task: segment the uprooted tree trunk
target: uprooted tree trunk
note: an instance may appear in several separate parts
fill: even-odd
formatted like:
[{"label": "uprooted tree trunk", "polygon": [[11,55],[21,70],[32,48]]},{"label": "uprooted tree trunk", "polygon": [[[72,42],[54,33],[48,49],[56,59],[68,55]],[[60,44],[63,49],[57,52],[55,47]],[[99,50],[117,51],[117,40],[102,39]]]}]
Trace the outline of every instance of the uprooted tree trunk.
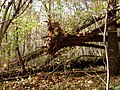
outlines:
[{"label": "uprooted tree trunk", "polygon": [[[79,46],[92,47],[97,48],[104,49],[104,46],[101,46],[93,44],[89,44],[86,42],[102,42],[103,38],[102,40],[103,36],[99,35],[88,37],[90,36],[82,36],[72,35],[68,35],[68,36],[63,38],[61,42],[58,43],[62,45],[59,45],[58,49],[57,47],[56,50],[54,47],[53,49],[54,45],[53,43],[51,47],[50,45],[49,52],[49,53],[53,53],[53,50],[55,49],[55,50],[54,53],[55,53],[59,50],[64,47],[68,47],[69,44],[69,46],[72,45],[70,46],[75,45]],[[25,55],[26,56],[22,56],[22,60],[25,62],[27,62],[38,57],[44,53],[46,52],[46,48],[48,47],[45,46],[43,47],[42,47],[37,50]],[[14,59],[10,62],[10,67],[13,68],[11,67],[16,66],[20,64],[19,61],[20,60]],[[118,39],[120,42],[120,37]]]},{"label": "uprooted tree trunk", "polygon": [[[79,46],[92,47],[104,49],[104,46],[101,46],[93,44],[87,43],[88,42],[101,42],[103,41],[103,37],[102,35],[98,35],[98,33],[102,32],[100,30],[104,31],[103,30],[104,28],[104,24],[99,27],[94,29],[91,33],[86,33],[86,35],[85,35],[69,34],[65,32],[65,31],[61,29],[58,22],[47,22],[48,24],[48,35],[46,39],[45,37],[46,46],[44,46],[38,50],[30,53],[31,54],[28,54],[22,57],[23,61],[31,61],[29,60],[34,59],[38,57],[45,52],[46,52],[51,56],[55,54],[56,52],[62,48],[67,47],[75,46]],[[110,24],[119,19],[120,19],[119,15],[118,17],[113,17],[109,19],[107,25],[108,23],[108,26],[112,25]],[[10,66],[14,66],[15,64],[19,64],[19,60],[15,59],[17,60],[12,61]],[[92,21],[91,22],[86,25],[86,24],[82,26],[82,29],[83,29],[90,25],[96,23]],[[104,18],[104,17],[103,17],[99,19],[98,17],[98,21]],[[108,36],[106,36],[106,41],[108,41]],[[81,28],[78,27],[80,26],[76,27],[76,29],[81,29]],[[118,37],[118,41],[120,41],[120,37]]]},{"label": "uprooted tree trunk", "polygon": [[[46,50],[50,55],[54,55],[56,52],[62,48],[66,47],[77,46],[83,46],[92,47],[104,49],[104,46],[94,45],[96,44],[89,44],[85,42],[101,42],[103,41],[103,37],[102,35],[98,35],[98,33],[102,32],[98,29],[101,29],[103,32],[104,26],[104,24],[101,26],[95,29],[89,33],[86,32],[86,35],[84,35],[78,34],[80,35],[73,34],[69,34],[64,32],[60,27],[58,23],[59,22],[54,22],[50,24],[52,26],[48,27],[48,31],[49,31],[48,35],[46,39],[46,44],[47,50]],[[108,24],[107,22],[108,26],[112,25],[110,24],[119,19],[120,19],[120,17],[111,17],[113,18],[109,19]],[[106,41],[108,41],[108,36],[106,36]],[[120,39],[118,36],[118,40]]]},{"label": "uprooted tree trunk", "polygon": [[[22,60],[23,62],[27,62],[38,57],[44,53],[46,51],[44,51],[46,47],[41,47],[41,48],[28,54],[24,56],[22,56]],[[10,61],[10,62],[9,68],[12,68],[16,66],[20,66],[20,61],[18,59],[14,59]]]},{"label": "uprooted tree trunk", "polygon": [[[41,48],[26,55],[22,57],[23,61],[31,61],[29,60],[34,59],[38,57],[42,54],[47,51],[50,55],[54,55],[56,52],[62,48],[67,47],[76,46],[80,46],[91,47],[104,49],[104,46],[101,46],[93,44],[89,44],[88,42],[102,42],[103,40],[103,36],[101,35],[95,35],[93,34],[97,32],[98,33],[100,32],[98,28],[94,30],[92,30],[94,31],[86,35],[79,35],[81,36],[77,35],[71,34],[58,33],[56,36],[54,32],[52,32],[53,36],[52,35],[48,35],[45,40],[46,40],[46,44],[48,45],[41,47]],[[16,59],[12,61],[10,65],[11,67],[15,65],[15,64],[19,64],[19,60]],[[115,17],[112,22],[111,20],[108,25],[114,21],[115,20],[117,19]],[[102,30],[104,26],[105,25],[101,26],[100,27],[101,31]],[[106,36],[106,41],[108,41],[108,36]],[[120,41],[120,37],[118,37],[118,41]],[[49,29],[54,30],[53,28],[49,28]],[[117,20],[119,19],[118,17]]]}]

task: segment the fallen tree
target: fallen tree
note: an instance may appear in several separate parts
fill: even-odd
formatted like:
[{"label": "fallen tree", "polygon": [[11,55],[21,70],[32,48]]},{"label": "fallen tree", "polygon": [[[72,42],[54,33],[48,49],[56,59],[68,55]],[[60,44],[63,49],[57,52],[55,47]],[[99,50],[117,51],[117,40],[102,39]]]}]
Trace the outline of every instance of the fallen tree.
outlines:
[{"label": "fallen tree", "polygon": [[[94,29],[92,32],[85,35],[77,35],[65,33],[66,34],[59,32],[59,30],[56,32],[59,34],[55,35],[56,31],[54,30],[56,27],[61,30],[64,31],[59,27],[59,23],[58,25],[51,25],[48,29],[50,33],[48,34],[51,34],[51,31],[53,35],[54,36],[50,35],[47,36],[47,40],[46,42],[47,46],[44,46],[37,50],[26,55],[22,57],[24,61],[31,61],[29,60],[34,59],[38,57],[45,52],[49,53],[49,54],[53,55],[59,50],[62,48],[66,47],[77,46],[92,47],[97,48],[104,49],[104,46],[97,45],[88,43],[86,42],[103,42],[103,37],[102,35],[98,35],[99,32],[100,34],[100,30],[99,29],[103,30],[104,26],[104,24],[98,28]],[[19,60],[18,59],[14,59],[10,64],[10,67],[14,66],[15,64],[19,64]],[[112,19],[114,20],[110,19],[112,21],[109,21],[108,25],[109,25],[114,21],[119,19],[120,17],[115,17],[117,18]],[[120,37],[118,37],[119,42],[120,41]],[[106,42],[107,40],[107,35],[106,37]],[[57,23],[52,23],[55,24]],[[52,27],[53,26],[55,27]]]},{"label": "fallen tree", "polygon": [[[27,62],[38,57],[44,53],[47,52],[50,56],[54,56],[58,50],[59,51],[62,48],[66,47],[79,46],[92,47],[97,48],[104,49],[104,46],[102,46],[95,44],[91,44],[87,42],[101,42],[103,41],[103,37],[104,36],[97,34],[102,32],[104,27],[104,24],[103,24],[97,28],[89,32],[85,32],[85,35],[81,34],[69,34],[63,30],[62,31],[61,27],[60,27],[58,22],[47,22],[48,24],[48,35],[45,39],[46,43],[46,46],[41,47],[40,49],[30,53],[22,57],[22,60],[25,62]],[[21,72],[23,71],[18,71],[4,72],[0,73],[0,81],[13,80],[15,80],[18,75],[21,77],[25,77],[25,78],[29,76],[30,75],[43,71],[53,71],[55,67],[54,68],[51,66],[48,65],[45,67],[40,66],[40,68],[35,70],[31,69],[29,69],[28,68],[27,73]],[[105,66],[102,60],[95,61],[84,61],[84,60],[80,62],[74,61],[73,63],[73,61],[66,63],[66,65],[70,65],[70,69],[78,68],[82,69],[86,67],[93,66],[101,65]],[[80,27],[76,27],[77,31],[79,31],[88,27],[96,22],[95,20],[91,20],[90,23],[84,25]],[[120,18],[119,16],[108,19],[108,27],[112,23]],[[18,65],[20,61],[18,59],[14,59],[16,60],[11,61],[10,65],[11,69],[15,64]],[[55,66],[60,66],[56,70],[58,69],[59,71],[64,69],[64,65],[62,64],[58,65],[57,63]],[[97,22],[103,19],[104,19],[104,17],[100,17],[98,18],[94,18],[98,21]],[[46,61],[49,63],[51,60]],[[120,38],[119,36],[119,40],[120,42]],[[107,40],[107,37],[106,38]]]},{"label": "fallen tree", "polygon": [[[25,62],[27,62],[31,60],[32,59],[34,59],[38,57],[44,53],[45,53],[44,49],[45,51],[45,47],[41,47],[41,48],[26,55],[22,57],[22,60]],[[20,62],[19,59],[14,59],[10,61],[9,68],[12,68],[16,66],[20,66]]]},{"label": "fallen tree", "polygon": [[[95,44],[91,44],[87,42],[101,42],[103,41],[103,37],[104,36],[100,35],[97,34],[102,32],[99,30],[102,30],[103,32],[104,24],[100,26],[97,28],[96,28],[89,33],[87,31],[85,35],[81,34],[77,35],[79,34],[69,34],[63,30],[60,28],[62,27],[60,27],[58,22],[47,22],[48,24],[48,35],[45,39],[46,43],[46,46],[44,46],[39,49],[24,56],[22,58],[23,61],[26,62],[36,58],[43,54],[45,52],[47,52],[50,56],[54,56],[54,54],[62,48],[66,47],[77,46],[92,47],[97,48],[104,49],[104,46],[102,46]],[[88,23],[80,27],[76,27],[75,29],[80,29],[78,30],[84,29],[91,25],[95,23],[95,20],[94,19],[92,20]],[[12,67],[16,64],[17,65],[19,65],[19,60],[17,59],[15,59],[11,61],[10,66],[11,67]],[[113,22],[119,19],[120,17],[118,16],[119,17],[114,17],[110,19],[109,18],[108,25],[108,26]],[[103,19],[104,19],[104,15],[103,17],[94,18],[98,21],[99,21]],[[118,37],[118,38],[120,42],[120,37]],[[106,40],[107,42],[107,38],[106,36]],[[49,59],[48,61],[50,61]]]}]

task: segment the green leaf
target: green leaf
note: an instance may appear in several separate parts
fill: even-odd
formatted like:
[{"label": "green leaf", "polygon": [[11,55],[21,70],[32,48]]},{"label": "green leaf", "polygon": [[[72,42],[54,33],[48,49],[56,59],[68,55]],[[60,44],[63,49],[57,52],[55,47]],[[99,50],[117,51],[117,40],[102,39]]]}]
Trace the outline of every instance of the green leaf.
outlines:
[{"label": "green leaf", "polygon": [[116,90],[120,90],[120,84],[116,84],[115,86],[114,84],[114,89]]},{"label": "green leaf", "polygon": [[57,5],[60,5],[62,3],[60,1],[62,0],[58,0],[57,3]]}]

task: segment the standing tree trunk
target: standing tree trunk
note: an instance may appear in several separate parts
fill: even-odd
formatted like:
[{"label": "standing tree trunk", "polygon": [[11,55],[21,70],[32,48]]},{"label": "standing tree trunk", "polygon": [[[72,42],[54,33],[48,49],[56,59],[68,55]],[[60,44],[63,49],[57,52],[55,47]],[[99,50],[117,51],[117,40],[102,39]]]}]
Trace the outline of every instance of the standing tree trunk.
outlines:
[{"label": "standing tree trunk", "polygon": [[[108,28],[108,53],[109,67],[110,75],[120,75],[120,64],[119,49],[118,43],[117,30],[117,22],[115,21],[112,23],[111,24]],[[116,11],[114,10],[115,11],[111,11],[108,15],[109,18],[115,17],[116,15]],[[116,5],[116,0],[110,0],[110,5],[113,7],[117,6]]]},{"label": "standing tree trunk", "polygon": [[[21,52],[20,51],[18,42],[19,38],[19,35],[17,31],[15,38],[16,44],[16,48],[17,56],[21,64],[22,69],[25,74],[27,72],[25,68],[25,62],[22,58]],[[18,27],[16,27],[16,32],[18,29]]]}]

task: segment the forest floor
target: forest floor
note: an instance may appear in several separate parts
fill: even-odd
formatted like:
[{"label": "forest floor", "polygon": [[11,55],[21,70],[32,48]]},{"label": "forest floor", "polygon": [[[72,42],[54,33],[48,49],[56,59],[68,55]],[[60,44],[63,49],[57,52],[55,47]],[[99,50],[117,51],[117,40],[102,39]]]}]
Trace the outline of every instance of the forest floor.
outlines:
[{"label": "forest floor", "polygon": [[[87,69],[81,70],[83,71],[77,70],[78,71],[74,70],[61,72],[40,72],[35,75],[29,75],[29,77],[24,79],[25,78],[17,79],[19,80],[8,81],[0,82],[0,90],[105,90],[106,74],[107,73],[101,73],[99,74],[96,72],[93,74],[88,73],[88,71],[91,72],[98,70],[98,68],[100,68],[102,67],[97,67],[97,68]],[[110,90],[120,90],[120,76],[113,76],[111,77],[110,78]],[[80,74],[84,72],[86,74],[82,75],[84,74]],[[71,72],[73,73],[70,73]]]}]

